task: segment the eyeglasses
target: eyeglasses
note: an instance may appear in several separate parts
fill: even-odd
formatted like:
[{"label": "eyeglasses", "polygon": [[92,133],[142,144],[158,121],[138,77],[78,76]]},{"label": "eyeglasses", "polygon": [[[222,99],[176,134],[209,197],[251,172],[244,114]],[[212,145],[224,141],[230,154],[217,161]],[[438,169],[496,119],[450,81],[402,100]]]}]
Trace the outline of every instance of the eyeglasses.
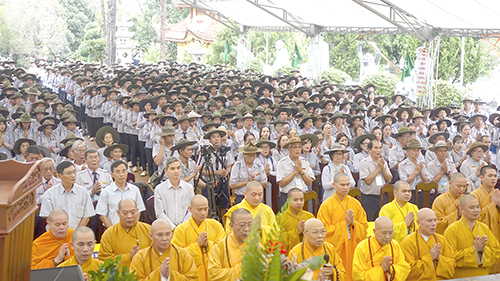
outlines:
[{"label": "eyeglasses", "polygon": [[48,171],[52,171],[55,169],[52,167],[45,167],[47,168],[43,168],[43,171],[47,172]]}]

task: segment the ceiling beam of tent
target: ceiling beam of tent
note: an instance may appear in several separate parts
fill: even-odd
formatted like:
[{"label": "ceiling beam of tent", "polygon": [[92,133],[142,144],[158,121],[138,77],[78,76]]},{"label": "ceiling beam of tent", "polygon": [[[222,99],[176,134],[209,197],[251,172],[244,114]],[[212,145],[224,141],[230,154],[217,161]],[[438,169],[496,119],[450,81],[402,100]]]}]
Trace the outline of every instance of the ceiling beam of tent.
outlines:
[{"label": "ceiling beam of tent", "polygon": [[331,33],[354,34],[365,34],[363,33],[372,34],[380,34],[401,35],[407,35],[408,33],[396,27],[391,28],[381,27],[380,28],[376,27],[343,27],[337,26],[333,27],[322,27],[320,32]]},{"label": "ceiling beam of tent", "polygon": [[202,6],[198,3],[202,3],[201,1],[193,0],[179,0],[181,1],[192,8],[193,8],[211,18],[217,21],[223,25],[231,29],[239,34],[244,34],[244,33],[239,26],[234,23],[233,21],[217,11],[211,9],[205,5],[203,6]]},{"label": "ceiling beam of tent", "polygon": [[368,10],[389,22],[394,25],[400,29],[417,38],[424,42],[428,42],[434,38],[428,38],[423,34],[422,29],[424,27],[432,27],[429,25],[421,21],[410,13],[385,0],[352,0],[352,1]]},{"label": "ceiling beam of tent", "polygon": [[[303,23],[295,16],[289,12],[284,9],[280,7],[267,6],[262,4],[259,4],[259,0],[245,0],[249,3],[253,5],[267,13],[272,16],[280,20],[290,26],[302,32],[311,37],[316,36],[310,30],[310,28]],[[279,10],[282,15],[280,16],[269,10],[270,9]],[[293,21],[289,20],[292,19]]]}]

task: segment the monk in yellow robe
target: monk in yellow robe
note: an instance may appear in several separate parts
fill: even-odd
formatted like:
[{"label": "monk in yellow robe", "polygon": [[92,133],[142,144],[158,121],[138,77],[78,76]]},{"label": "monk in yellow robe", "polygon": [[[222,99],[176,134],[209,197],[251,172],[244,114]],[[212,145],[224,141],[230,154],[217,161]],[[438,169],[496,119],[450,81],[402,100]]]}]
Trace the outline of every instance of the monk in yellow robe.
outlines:
[{"label": "monk in yellow robe", "polygon": [[[500,215],[500,191],[494,188],[498,179],[496,169],[491,166],[485,166],[480,171],[481,184],[479,188],[470,193],[477,198],[480,204],[481,211],[479,217],[479,221],[483,222],[489,227],[496,239],[500,241],[500,229],[499,225]],[[490,269],[490,274],[500,273],[500,259]]]},{"label": "monk in yellow robe", "polygon": [[365,211],[358,200],[348,195],[350,188],[350,179],[345,173],[335,173],[333,185],[335,190],[334,194],[321,204],[318,214],[318,219],[322,221],[327,231],[325,241],[330,243],[335,246],[340,257],[347,272],[347,280],[352,280],[352,270],[353,254],[359,242],[365,239],[368,227],[367,218]]},{"label": "monk in yellow robe", "polygon": [[467,185],[467,179],[462,173],[458,173],[458,172],[451,175],[449,188],[446,192],[438,196],[433,203],[432,208],[436,215],[438,220],[438,224],[436,228],[436,233],[443,234],[448,226],[455,222],[460,218],[461,214],[459,211],[459,202],[466,189]]},{"label": "monk in yellow robe", "polygon": [[455,252],[456,267],[453,278],[460,278],[487,275],[489,274],[489,268],[500,259],[500,244],[487,225],[478,220],[480,213],[480,202],[472,195],[464,195],[460,200],[460,209],[462,213],[462,218],[458,221],[451,224],[445,231],[444,236]]},{"label": "monk in yellow robe", "polygon": [[354,252],[353,269],[353,280],[358,281],[405,281],[410,271],[410,267],[406,261],[404,254],[399,243],[392,239],[394,232],[392,220],[383,216],[375,219],[374,236],[371,236],[359,243]]},{"label": "monk in yellow robe", "polygon": [[245,197],[240,203],[232,207],[228,210],[224,216],[225,227],[226,229],[226,235],[230,234],[231,229],[229,225],[232,212],[237,209],[241,209],[242,208],[247,210],[251,213],[254,218],[259,214],[261,218],[262,236],[261,242],[265,245],[266,238],[271,228],[275,221],[275,214],[269,206],[262,203],[263,195],[263,187],[258,181],[252,181],[247,183]]},{"label": "monk in yellow robe", "polygon": [[120,201],[118,205],[118,214],[120,221],[109,228],[102,235],[98,259],[102,261],[121,255],[120,265],[125,265],[129,267],[132,259],[139,250],[149,247],[152,243],[149,237],[150,230],[151,228],[149,224],[139,222],[140,213],[134,200],[127,198]]},{"label": "monk in yellow robe", "polygon": [[209,204],[208,200],[203,195],[195,195],[191,200],[190,208],[191,216],[189,220],[177,226],[171,243],[176,246],[181,247],[187,250],[193,258],[198,270],[197,276],[200,281],[207,281],[208,277],[207,273],[208,267],[208,254],[214,243],[224,238],[225,234],[224,228],[222,226],[218,221],[211,219],[207,219]]},{"label": "monk in yellow robe", "polygon": [[198,280],[197,269],[193,259],[186,249],[171,244],[172,232],[170,224],[166,220],[158,219],[151,224],[151,230],[150,237],[153,242],[152,245],[139,251],[132,260],[130,271],[135,271],[135,277],[140,281],[152,280],[157,281],[163,281],[168,280],[177,281]]},{"label": "monk in yellow robe", "polygon": [[47,221],[49,228],[49,230],[33,241],[32,252],[31,269],[38,269],[55,267],[72,257],[74,253],[73,249],[71,248],[69,244],[71,240],[73,229],[68,229],[68,215],[63,209],[54,209],[49,214]]},{"label": "monk in yellow robe", "polygon": [[430,208],[423,208],[417,214],[417,221],[419,228],[417,231],[407,236],[401,244],[407,262],[410,266],[411,270],[407,280],[433,280],[452,279],[455,271],[455,255],[454,251],[444,237],[436,232],[438,221],[435,213]]},{"label": "monk in yellow robe", "polygon": [[246,209],[237,209],[232,212],[229,224],[231,231],[231,233],[221,240],[215,243],[209,253],[208,272],[208,280],[215,281],[235,281],[241,278],[243,252],[246,247],[244,241],[248,236],[253,221],[251,213]]},{"label": "monk in yellow robe", "polygon": [[305,222],[309,219],[314,217],[314,215],[307,211],[303,210],[304,202],[304,195],[301,189],[296,188],[292,188],[287,195],[289,201],[289,205],[285,212],[285,228],[283,232],[283,249],[289,252],[294,246],[298,244],[302,241]]},{"label": "monk in yellow robe", "polygon": [[325,257],[325,255],[329,255],[329,261],[321,268],[315,271],[313,279],[316,280],[346,280],[347,275],[343,263],[334,246],[328,242],[325,241],[325,236],[328,234],[322,222],[318,219],[312,218],[305,223],[304,240],[292,249],[289,254],[289,259],[301,264],[302,260],[307,260],[314,256],[318,256]]},{"label": "monk in yellow robe", "polygon": [[72,239],[71,246],[75,252],[74,256],[70,259],[58,265],[58,267],[77,265],[80,265],[85,277],[89,276],[88,271],[99,271],[99,265],[103,263],[102,261],[93,258],[92,256],[94,248],[96,242],[95,237],[93,230],[87,227],[83,226],[75,229],[72,235]]},{"label": "monk in yellow robe", "polygon": [[419,211],[417,206],[409,202],[412,195],[410,184],[405,181],[401,180],[395,183],[394,188],[394,200],[384,205],[379,212],[379,216],[385,216],[391,219],[394,225],[394,234],[393,239],[399,243],[403,241],[406,236],[414,232],[418,228],[416,214]]}]

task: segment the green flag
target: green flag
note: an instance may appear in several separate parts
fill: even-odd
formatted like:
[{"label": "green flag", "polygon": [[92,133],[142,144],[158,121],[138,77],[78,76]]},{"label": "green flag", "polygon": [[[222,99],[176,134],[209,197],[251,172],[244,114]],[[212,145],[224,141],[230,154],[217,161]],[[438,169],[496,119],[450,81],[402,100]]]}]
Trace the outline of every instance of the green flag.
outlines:
[{"label": "green flag", "polygon": [[293,68],[296,68],[301,61],[302,59],[302,57],[298,47],[296,43],[295,44],[293,56],[292,65]]},{"label": "green flag", "polygon": [[404,65],[403,71],[401,77],[401,81],[404,81],[404,78],[410,76],[411,74],[412,69],[414,68],[414,64],[408,52],[407,52]]},{"label": "green flag", "polygon": [[224,62],[228,60],[229,53],[232,52],[232,48],[229,42],[228,41],[227,39],[225,43],[224,58],[223,60]]}]

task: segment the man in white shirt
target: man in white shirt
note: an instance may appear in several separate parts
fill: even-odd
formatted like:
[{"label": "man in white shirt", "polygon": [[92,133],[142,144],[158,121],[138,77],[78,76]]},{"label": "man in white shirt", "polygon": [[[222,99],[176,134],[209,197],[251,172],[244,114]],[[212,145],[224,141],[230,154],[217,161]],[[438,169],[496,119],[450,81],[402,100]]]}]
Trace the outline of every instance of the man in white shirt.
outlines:
[{"label": "man in white shirt", "polygon": [[189,208],[191,199],[194,195],[194,190],[192,185],[180,179],[182,171],[180,161],[175,157],[168,157],[165,161],[163,167],[165,167],[165,172],[168,177],[166,181],[158,185],[155,189],[155,203],[154,205],[157,218],[166,220],[170,225],[172,229],[183,222],[188,220],[191,215]]},{"label": "man in white shirt", "polygon": [[89,192],[93,200],[98,200],[100,194],[103,189],[111,184],[112,180],[111,176],[108,171],[99,168],[100,161],[100,157],[99,153],[96,149],[90,148],[84,152],[84,157],[87,168],[77,173],[76,181],[75,183],[87,189]]},{"label": "man in white shirt", "polygon": [[96,208],[96,212],[100,217],[103,224],[108,228],[120,221],[118,214],[118,206],[120,201],[124,199],[129,198],[135,201],[139,212],[145,211],[145,207],[139,188],[133,184],[127,183],[128,170],[128,166],[125,162],[118,160],[111,165],[111,174],[115,180],[112,184],[102,191]]},{"label": "man in white shirt", "polygon": [[38,205],[42,203],[43,198],[43,194],[49,189],[54,186],[55,186],[61,182],[58,178],[54,176],[55,164],[53,159],[46,157],[41,160],[42,179],[42,183],[36,190],[36,204]]},{"label": "man in white shirt", "polygon": [[40,217],[48,217],[51,210],[58,209],[63,209],[68,213],[69,223],[69,228],[75,229],[80,226],[86,226],[90,218],[95,215],[95,213],[90,195],[86,189],[76,184],[75,185],[76,175],[76,169],[74,164],[69,161],[62,161],[57,167],[58,176],[61,181],[61,183],[51,188],[45,192],[41,206]]}]

